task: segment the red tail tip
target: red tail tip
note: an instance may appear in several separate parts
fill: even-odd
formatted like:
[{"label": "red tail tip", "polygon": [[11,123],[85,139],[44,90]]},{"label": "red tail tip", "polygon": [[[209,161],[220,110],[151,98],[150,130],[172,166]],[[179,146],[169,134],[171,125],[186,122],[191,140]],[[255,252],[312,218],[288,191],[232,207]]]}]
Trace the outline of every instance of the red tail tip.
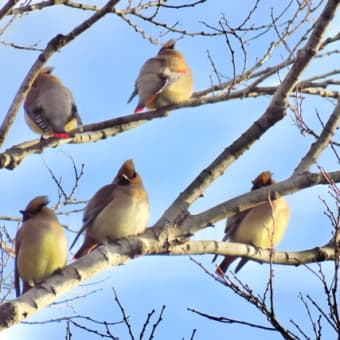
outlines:
[{"label": "red tail tip", "polygon": [[137,107],[134,112],[136,114],[137,114],[143,111],[144,107],[145,106],[141,107]]},{"label": "red tail tip", "polygon": [[52,134],[53,137],[63,139],[68,138],[71,136],[67,133],[56,133],[56,132]]},{"label": "red tail tip", "polygon": [[223,278],[225,274],[221,268],[220,267],[217,267],[216,271],[215,269],[215,272],[219,277]]}]

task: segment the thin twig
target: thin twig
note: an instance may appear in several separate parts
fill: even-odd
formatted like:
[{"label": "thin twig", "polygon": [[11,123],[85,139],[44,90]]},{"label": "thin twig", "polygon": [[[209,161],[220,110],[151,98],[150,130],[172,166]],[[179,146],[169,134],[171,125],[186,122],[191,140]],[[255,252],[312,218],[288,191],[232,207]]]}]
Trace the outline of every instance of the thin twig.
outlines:
[{"label": "thin twig", "polygon": [[113,287],[112,290],[114,294],[115,301],[117,304],[120,310],[123,317],[123,321],[126,326],[128,330],[128,332],[132,340],[136,339],[135,338],[132,329],[132,327],[129,321],[129,317],[126,314],[125,310],[120,301],[117,294],[116,290]]}]

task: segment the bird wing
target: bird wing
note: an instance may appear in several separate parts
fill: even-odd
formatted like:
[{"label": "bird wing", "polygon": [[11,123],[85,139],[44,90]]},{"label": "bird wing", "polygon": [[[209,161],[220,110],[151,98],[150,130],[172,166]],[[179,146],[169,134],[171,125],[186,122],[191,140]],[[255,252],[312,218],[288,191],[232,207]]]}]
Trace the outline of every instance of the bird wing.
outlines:
[{"label": "bird wing", "polygon": [[82,232],[88,228],[91,228],[92,223],[101,211],[112,201],[114,197],[113,193],[116,186],[116,184],[108,184],[97,191],[96,193],[89,202],[85,209],[83,217],[83,225],[81,229],[80,229],[70,247],[70,249],[72,248],[78,239]]},{"label": "bird wing", "polygon": [[[250,209],[247,209],[227,219],[227,221],[225,229],[225,234],[222,240],[223,241],[227,241],[230,237],[236,230],[237,228],[246,216],[249,213]],[[218,256],[217,254],[213,257],[212,262],[215,262]]]},{"label": "bird wing", "polygon": [[244,219],[250,211],[252,209],[247,209],[229,218],[228,217],[227,223],[225,229],[225,236],[223,237],[223,241],[225,241],[231,237],[235,232]]},{"label": "bird wing", "polygon": [[79,126],[83,125],[83,123],[78,111],[78,109],[71,91],[68,88],[64,87],[64,88],[69,95],[71,99],[71,103],[72,107],[71,112],[71,119],[75,118]]},{"label": "bird wing", "polygon": [[17,261],[15,258],[15,274],[14,272],[15,276],[14,281],[15,287],[16,297],[19,297],[20,295],[20,279],[17,267]]},{"label": "bird wing", "polygon": [[25,101],[24,106],[25,111],[27,115],[43,132],[47,133],[49,130],[49,122],[47,118],[46,113],[41,102],[39,100],[40,91],[36,87],[32,87]]},{"label": "bird wing", "polygon": [[130,103],[132,100],[138,93],[136,83],[134,89],[127,102],[128,103]]},{"label": "bird wing", "polygon": [[149,104],[153,99],[156,95],[163,91],[169,84],[169,80],[170,70],[166,66],[166,61],[164,58],[156,57],[150,59],[144,64],[136,81],[136,86],[140,99],[139,101],[145,105]]}]

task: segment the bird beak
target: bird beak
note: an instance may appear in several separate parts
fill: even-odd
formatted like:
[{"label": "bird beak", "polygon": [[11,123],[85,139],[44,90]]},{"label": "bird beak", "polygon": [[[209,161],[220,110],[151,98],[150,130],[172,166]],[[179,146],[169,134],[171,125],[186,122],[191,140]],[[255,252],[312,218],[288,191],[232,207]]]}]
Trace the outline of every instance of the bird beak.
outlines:
[{"label": "bird beak", "polygon": [[122,175],[122,176],[125,180],[130,181],[129,177],[125,174]]}]

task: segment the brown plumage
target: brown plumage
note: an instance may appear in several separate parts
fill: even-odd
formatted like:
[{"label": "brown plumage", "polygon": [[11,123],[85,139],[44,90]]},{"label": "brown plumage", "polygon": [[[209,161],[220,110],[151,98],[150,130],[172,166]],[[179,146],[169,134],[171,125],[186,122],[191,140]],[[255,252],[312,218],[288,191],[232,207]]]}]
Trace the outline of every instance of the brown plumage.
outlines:
[{"label": "brown plumage", "polygon": [[23,281],[23,293],[52,274],[57,270],[65,267],[67,258],[67,243],[65,234],[54,212],[47,207],[48,201],[47,196],[38,196],[29,202],[25,210],[21,211],[23,215],[23,223],[16,235],[15,251],[16,255],[15,262],[15,283],[16,295],[20,296],[20,277]]},{"label": "brown plumage", "polygon": [[[288,224],[290,213],[288,205],[284,197],[279,198],[243,211],[227,220],[223,241],[226,241],[249,244],[256,247],[264,249],[273,249],[281,240]],[[254,190],[277,183],[272,179],[270,171],[264,171],[252,181],[253,185],[252,190]],[[238,257],[230,256],[225,256],[216,271],[216,274],[223,275],[229,266]],[[236,274],[244,265],[248,259],[242,257],[235,270]]]},{"label": "brown plumage", "polygon": [[112,183],[104,186],[96,192],[89,202],[85,209],[83,217],[83,225],[72,244],[71,249],[82,232],[85,231],[85,239],[82,245],[73,257],[76,259],[85,255],[94,249],[99,245],[119,238],[136,235],[145,231],[149,216],[149,204],[147,192],[145,190],[140,176],[135,170],[134,164],[132,160],[127,160],[121,167],[118,172]]},{"label": "brown plumage", "polygon": [[147,60],[141,69],[138,77],[135,83],[135,88],[128,101],[128,104],[138,93],[139,99],[135,113],[141,112],[145,106],[152,109],[157,109],[167,105],[180,103],[190,98],[193,90],[193,82],[191,70],[181,53],[175,49],[175,40],[168,40],[161,48],[157,56]]},{"label": "brown plumage", "polygon": [[30,128],[35,132],[42,135],[52,136],[60,138],[65,138],[69,137],[68,132],[82,124],[81,119],[78,113],[71,91],[63,85],[60,79],[52,74],[53,68],[51,67],[45,67],[40,71],[27,95],[24,103],[25,115],[25,119]]}]

